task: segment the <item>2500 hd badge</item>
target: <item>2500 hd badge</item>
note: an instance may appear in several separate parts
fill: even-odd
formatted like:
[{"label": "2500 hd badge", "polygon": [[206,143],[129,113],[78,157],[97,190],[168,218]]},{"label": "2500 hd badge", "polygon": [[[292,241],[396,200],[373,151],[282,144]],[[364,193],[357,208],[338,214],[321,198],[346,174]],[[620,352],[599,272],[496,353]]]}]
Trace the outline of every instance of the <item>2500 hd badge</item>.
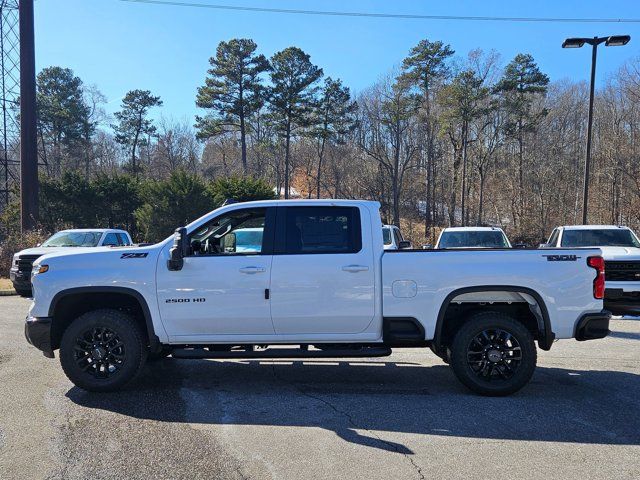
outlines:
[{"label": "2500 hd badge", "polygon": [[188,298],[171,298],[165,300],[165,303],[202,303],[206,301],[206,298],[192,298],[194,299]]}]

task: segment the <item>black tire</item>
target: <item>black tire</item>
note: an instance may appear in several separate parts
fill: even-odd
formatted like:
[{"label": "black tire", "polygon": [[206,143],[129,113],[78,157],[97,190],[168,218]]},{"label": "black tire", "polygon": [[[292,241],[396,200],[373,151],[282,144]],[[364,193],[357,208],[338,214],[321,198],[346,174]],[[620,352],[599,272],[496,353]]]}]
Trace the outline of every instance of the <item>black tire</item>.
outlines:
[{"label": "black tire", "polygon": [[17,294],[21,297],[23,297],[28,298],[32,296],[32,290],[30,289],[23,289],[15,288]]},{"label": "black tire", "polygon": [[75,319],[64,332],[60,346],[60,363],[67,377],[77,386],[87,391],[105,392],[118,390],[134,379],[146,361],[147,347],[141,328],[131,316],[121,311],[109,309],[101,309],[88,312]]},{"label": "black tire", "polygon": [[171,354],[173,350],[169,347],[165,346],[161,346],[159,350],[160,351],[153,352],[149,351],[147,355],[147,362],[153,362],[161,360],[165,358]]},{"label": "black tire", "polygon": [[463,384],[476,393],[487,396],[502,396],[509,395],[519,390],[530,381],[536,366],[537,354],[533,336],[525,326],[508,315],[497,312],[483,312],[474,315],[465,322],[455,336],[451,349],[451,366],[456,376]]}]

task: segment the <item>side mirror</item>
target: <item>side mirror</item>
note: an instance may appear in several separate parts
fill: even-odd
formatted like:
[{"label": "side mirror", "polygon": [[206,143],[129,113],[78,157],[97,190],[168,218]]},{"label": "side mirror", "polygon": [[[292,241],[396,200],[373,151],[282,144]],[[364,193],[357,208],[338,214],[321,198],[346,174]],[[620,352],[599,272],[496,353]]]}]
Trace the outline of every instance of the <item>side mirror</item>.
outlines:
[{"label": "side mirror", "polygon": [[412,247],[412,245],[410,241],[402,240],[404,241],[400,241],[398,247],[400,249],[411,249]]},{"label": "side mirror", "polygon": [[513,248],[520,249],[524,249],[528,247],[527,244],[523,243],[515,243],[513,246]]},{"label": "side mirror", "polygon": [[226,235],[223,239],[223,251],[226,253],[232,253],[236,252],[236,241],[237,241],[235,233],[231,232]]},{"label": "side mirror", "polygon": [[174,232],[174,242],[169,252],[169,259],[167,263],[168,269],[172,271],[178,271],[182,269],[184,262],[183,258],[188,254],[187,235],[186,228],[180,227]]}]

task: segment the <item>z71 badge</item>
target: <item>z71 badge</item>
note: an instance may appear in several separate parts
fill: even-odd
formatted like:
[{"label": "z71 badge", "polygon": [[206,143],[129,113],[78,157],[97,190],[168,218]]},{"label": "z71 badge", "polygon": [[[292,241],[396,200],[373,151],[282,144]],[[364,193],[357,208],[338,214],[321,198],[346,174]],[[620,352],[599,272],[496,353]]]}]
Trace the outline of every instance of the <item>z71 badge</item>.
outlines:
[{"label": "z71 badge", "polygon": [[123,253],[120,258],[123,259],[139,258],[143,258],[147,257],[148,253],[144,252],[146,253]]},{"label": "z71 badge", "polygon": [[543,255],[543,257],[547,257],[547,261],[575,261],[581,257],[577,256],[573,254],[565,254],[563,255]]}]

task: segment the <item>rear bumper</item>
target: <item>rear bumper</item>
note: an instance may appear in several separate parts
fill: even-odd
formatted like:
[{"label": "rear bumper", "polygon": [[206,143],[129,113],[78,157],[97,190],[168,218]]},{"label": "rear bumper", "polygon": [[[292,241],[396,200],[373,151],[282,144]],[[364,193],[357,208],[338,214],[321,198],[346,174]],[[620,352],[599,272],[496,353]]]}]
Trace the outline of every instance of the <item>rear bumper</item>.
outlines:
[{"label": "rear bumper", "polygon": [[609,324],[611,316],[611,312],[604,310],[602,312],[587,314],[583,315],[578,321],[575,328],[574,337],[579,341],[598,339],[606,337],[610,333]]},{"label": "rear bumper", "polygon": [[52,318],[48,317],[37,317],[27,316],[25,323],[25,337],[30,344],[42,351],[45,356],[52,359],[54,356],[51,346],[51,332]]},{"label": "rear bumper", "polygon": [[606,309],[610,311],[615,315],[640,315],[640,291],[626,291],[621,288],[606,288],[605,291],[604,305]]}]

